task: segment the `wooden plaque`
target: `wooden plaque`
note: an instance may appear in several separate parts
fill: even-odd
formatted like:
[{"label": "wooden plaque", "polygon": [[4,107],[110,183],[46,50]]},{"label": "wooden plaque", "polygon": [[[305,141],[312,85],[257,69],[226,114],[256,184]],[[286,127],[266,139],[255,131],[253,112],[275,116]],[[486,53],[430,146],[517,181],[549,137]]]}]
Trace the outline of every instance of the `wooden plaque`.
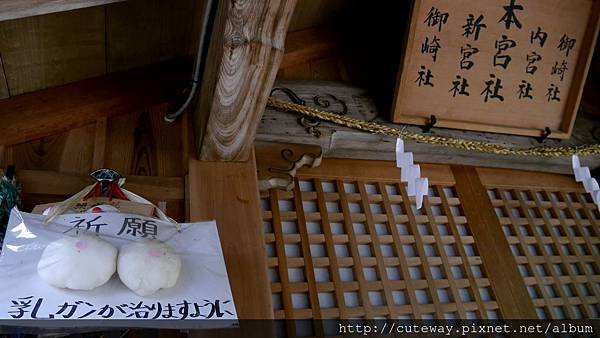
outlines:
[{"label": "wooden plaque", "polygon": [[392,117],[394,122],[425,125],[433,114],[437,118],[436,126],[452,128],[533,136],[539,136],[546,127],[550,128],[552,138],[568,138],[571,133],[598,32],[599,22],[600,0],[478,0],[414,0],[401,70],[397,84]]}]

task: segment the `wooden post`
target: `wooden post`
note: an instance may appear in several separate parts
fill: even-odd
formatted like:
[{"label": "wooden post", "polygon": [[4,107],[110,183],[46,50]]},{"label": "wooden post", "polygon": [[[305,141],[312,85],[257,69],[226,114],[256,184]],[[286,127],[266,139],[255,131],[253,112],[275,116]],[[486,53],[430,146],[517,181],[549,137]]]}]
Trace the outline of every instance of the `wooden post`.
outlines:
[{"label": "wooden post", "polygon": [[488,267],[488,277],[493,281],[493,287],[504,319],[533,319],[538,318],[535,309],[511,252],[509,245],[502,231],[502,227],[487,194],[486,190],[475,168],[457,165],[451,167],[456,183],[456,190],[468,222],[476,242],[486,244],[478,246],[484,265]]},{"label": "wooden post", "polygon": [[266,250],[262,231],[262,224],[257,181],[255,160],[251,151],[251,158],[246,162],[231,163],[190,159],[186,198],[189,204],[190,220],[194,221],[205,220],[216,220],[234,299],[236,303],[237,314],[240,319],[272,319],[271,292],[267,272]]},{"label": "wooden post", "polygon": [[266,105],[266,101],[274,81],[283,56],[283,49],[288,26],[297,0],[266,0],[262,1],[244,0],[216,1],[217,8],[201,85],[199,99],[194,118],[194,128],[196,132],[200,160],[248,161],[257,128]]}]

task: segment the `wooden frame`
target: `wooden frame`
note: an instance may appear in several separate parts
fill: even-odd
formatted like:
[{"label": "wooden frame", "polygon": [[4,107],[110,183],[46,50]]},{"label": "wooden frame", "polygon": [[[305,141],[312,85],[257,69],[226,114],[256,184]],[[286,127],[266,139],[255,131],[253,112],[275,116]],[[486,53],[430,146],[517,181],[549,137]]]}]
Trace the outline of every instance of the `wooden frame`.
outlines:
[{"label": "wooden frame", "polygon": [[[538,127],[534,128],[530,126],[522,127],[523,123],[516,122],[512,125],[502,124],[498,118],[492,118],[499,122],[474,121],[466,118],[457,111],[450,113],[446,111],[424,111],[406,113],[402,97],[407,88],[407,83],[412,81],[412,68],[410,76],[405,71],[412,63],[412,55],[418,53],[416,45],[421,42],[416,41],[415,30],[422,18],[416,18],[415,13],[419,12],[420,6],[425,0],[414,0],[410,24],[405,43],[405,52],[403,56],[401,70],[398,77],[392,112],[392,122],[425,125],[430,123],[430,115],[436,115],[437,122],[435,126],[458,129],[502,133],[529,136],[541,136],[546,126],[544,116],[539,112],[540,118],[536,117],[535,123]],[[551,128],[551,138],[566,139],[570,137],[581,98],[586,77],[594,51],[595,42],[597,38],[600,21],[600,1],[594,0],[581,43],[579,57],[574,61],[570,59],[570,64],[576,64],[573,75],[560,123],[556,124],[557,128]],[[489,115],[484,119],[490,119],[495,111],[502,108],[494,108],[490,110],[486,107],[482,111]],[[455,118],[457,114],[461,116],[462,120]],[[488,19],[488,25],[492,21]],[[474,87],[471,92],[475,93]]]}]

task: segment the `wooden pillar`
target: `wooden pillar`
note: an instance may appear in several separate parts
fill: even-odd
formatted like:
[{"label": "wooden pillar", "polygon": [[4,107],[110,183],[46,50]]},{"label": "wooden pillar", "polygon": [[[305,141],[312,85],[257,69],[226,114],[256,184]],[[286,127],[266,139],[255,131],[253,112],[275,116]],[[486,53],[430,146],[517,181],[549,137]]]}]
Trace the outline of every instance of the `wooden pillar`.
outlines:
[{"label": "wooden pillar", "polygon": [[245,162],[198,161],[190,158],[186,197],[191,221],[216,220],[230,283],[239,319],[272,319],[271,292],[267,272],[266,250],[262,230],[262,223],[256,166],[252,151],[250,160]]},{"label": "wooden pillar", "polygon": [[231,1],[214,1],[217,7],[203,74],[198,103],[194,118],[194,128],[196,132],[200,160],[248,161],[257,128],[266,105],[266,101],[274,81],[283,56],[283,49],[289,23],[297,0],[233,0]]},{"label": "wooden pillar", "polygon": [[451,167],[456,183],[456,190],[466,217],[476,242],[480,244],[479,248],[482,261],[487,268],[489,279],[493,281],[492,285],[504,319],[537,319],[537,314],[512,254],[498,218],[494,211],[494,207],[490,201],[486,190],[479,177],[475,167],[470,167],[457,165]]}]

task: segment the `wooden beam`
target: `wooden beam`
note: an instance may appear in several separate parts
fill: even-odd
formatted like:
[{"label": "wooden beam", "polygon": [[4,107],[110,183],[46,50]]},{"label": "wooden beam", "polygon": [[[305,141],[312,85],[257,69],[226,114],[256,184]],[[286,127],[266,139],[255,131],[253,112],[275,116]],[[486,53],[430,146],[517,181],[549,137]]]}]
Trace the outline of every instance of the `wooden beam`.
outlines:
[{"label": "wooden beam", "polygon": [[173,100],[186,84],[189,77],[188,68],[183,62],[172,61],[111,74],[17,96],[0,100],[0,134],[0,145],[11,145],[28,141],[55,134],[92,123],[100,118],[138,111]]},{"label": "wooden beam", "polygon": [[120,2],[126,0],[26,0],[2,0],[0,3],[0,21],[9,20],[58,12],[67,11],[84,8],[103,5],[111,3]]},{"label": "wooden beam", "polygon": [[[395,161],[387,161],[365,160],[356,161],[349,159],[340,159],[331,158],[323,160],[319,166],[314,168],[303,167],[299,169],[296,175],[299,179],[304,178],[318,177],[324,179],[341,179],[351,181],[357,180],[390,181],[397,181],[400,176],[400,170],[396,165]],[[420,168],[422,176],[429,179],[430,184],[449,185],[454,185],[454,180],[452,173],[447,165],[431,164],[423,164]]]},{"label": "wooden beam", "polygon": [[[29,194],[44,195],[67,196],[72,195],[78,192],[86,186],[94,183],[88,175],[63,173],[53,171],[33,170],[17,170],[17,177],[23,188],[23,191]],[[150,200],[171,200],[184,199],[184,179],[179,177],[139,176],[127,175],[124,188]]]},{"label": "wooden beam", "polygon": [[251,158],[246,162],[213,162],[190,159],[187,187],[190,217],[190,221],[216,220],[229,278],[239,319],[273,319],[270,284],[267,275],[266,251],[262,230],[256,166],[253,152]]},{"label": "wooden beam", "polygon": [[[256,135],[256,141],[297,143],[318,145],[322,147],[325,158],[342,158],[388,160],[395,160],[395,137],[373,134],[323,121],[318,128],[321,133],[321,137],[316,137],[299,124],[297,114],[266,108]],[[545,158],[490,154],[459,150],[435,145],[406,141],[406,150],[414,153],[415,161],[432,163],[455,164],[528,170],[572,174],[570,157]],[[389,123],[388,112],[380,110],[371,93],[366,89],[343,83],[326,81],[277,81],[276,86],[290,88],[309,105],[316,107],[313,97],[320,95],[331,103],[330,107],[320,109],[338,112],[342,110],[340,104],[326,95],[332,94],[347,105],[348,111],[347,116],[359,119],[372,121],[418,133],[422,132],[421,127]],[[538,141],[530,137],[456,130],[433,127],[431,135],[443,136],[514,145],[518,147],[532,147],[541,145]],[[571,139],[559,141],[555,140],[546,140],[546,146],[573,146],[585,143],[591,144],[599,142],[597,130],[600,126],[600,120],[580,113],[577,118]],[[600,156],[582,157],[583,164],[593,169],[600,167]],[[290,99],[278,91],[274,96],[283,100]]]},{"label": "wooden beam", "polygon": [[256,130],[265,107],[266,101],[276,76],[282,58],[286,34],[296,0],[267,0],[263,1],[243,0],[217,1],[217,12],[210,41],[201,87],[201,95],[196,109],[194,125],[196,132],[200,159],[209,160],[246,161],[249,157]]},{"label": "wooden beam", "polygon": [[492,282],[492,287],[504,319],[537,319],[537,314],[512,254],[510,248],[492,204],[488,196],[487,191],[481,182],[474,167],[452,166],[452,172],[456,181],[456,189],[461,205],[475,241],[478,245],[479,252],[489,278]]},{"label": "wooden beam", "polygon": [[529,189],[534,190],[538,189],[547,190],[554,190],[583,191],[583,184],[576,181],[572,175],[565,175],[550,173],[544,173],[537,171],[521,171],[515,172],[514,170],[494,168],[476,168],[480,180],[483,185],[503,189]]}]

